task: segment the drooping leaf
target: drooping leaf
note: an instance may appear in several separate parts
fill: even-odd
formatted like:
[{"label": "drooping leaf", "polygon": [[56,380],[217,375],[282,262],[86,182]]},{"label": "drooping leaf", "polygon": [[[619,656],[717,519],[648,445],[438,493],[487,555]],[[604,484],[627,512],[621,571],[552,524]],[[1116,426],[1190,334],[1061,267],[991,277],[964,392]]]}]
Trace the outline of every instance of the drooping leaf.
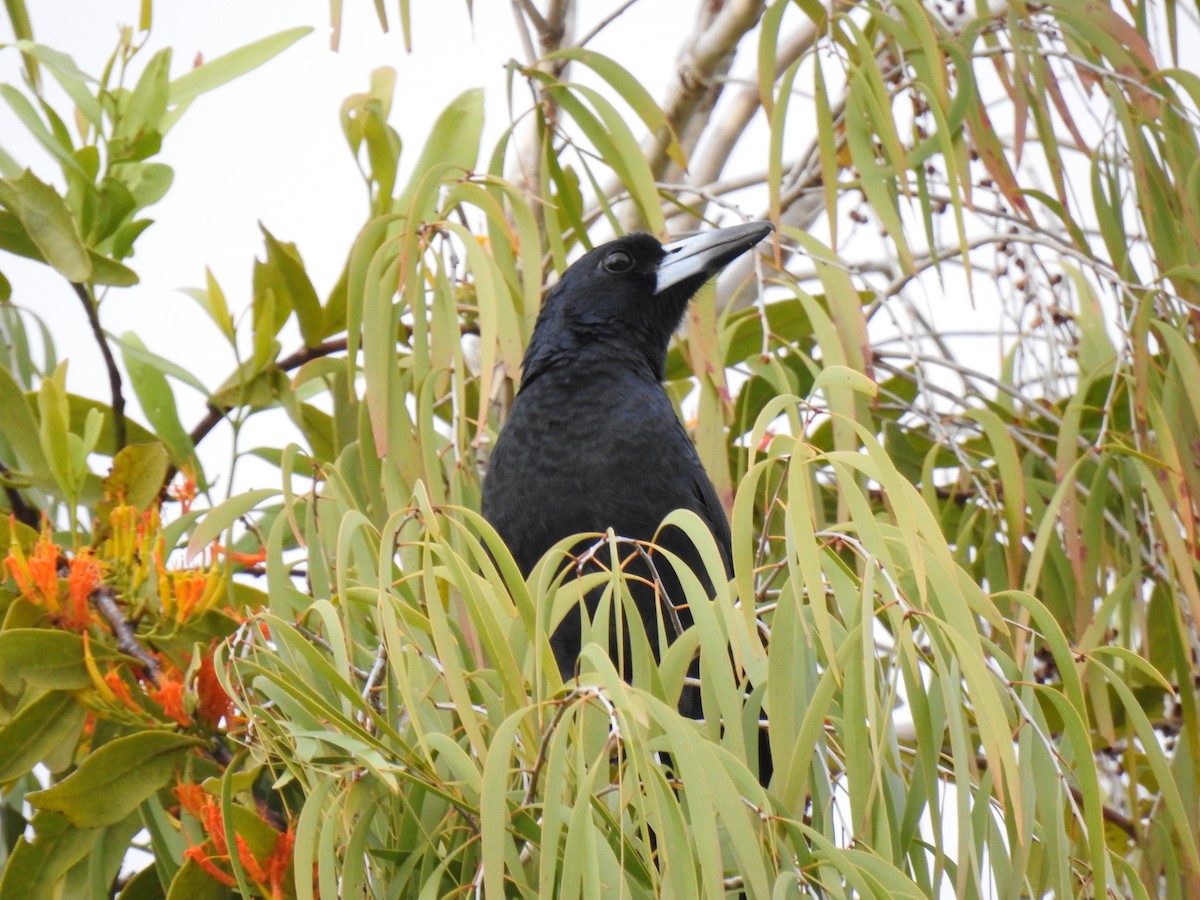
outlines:
[{"label": "drooping leaf", "polygon": [[[54,188],[39,179],[27,169],[18,179],[0,179],[0,204],[6,208],[20,225],[29,242],[37,248],[40,257],[70,281],[80,283],[88,281],[92,273],[92,264],[79,232],[78,227],[66,203]],[[19,238],[14,241],[19,245]]]},{"label": "drooping leaf", "polygon": [[187,735],[158,731],[144,731],[113,740],[91,753],[70,776],[48,789],[27,795],[28,801],[38,809],[58,812],[78,828],[93,828],[115,824],[137,808],[142,801],[166,784],[187,752],[205,743],[201,740]]}]

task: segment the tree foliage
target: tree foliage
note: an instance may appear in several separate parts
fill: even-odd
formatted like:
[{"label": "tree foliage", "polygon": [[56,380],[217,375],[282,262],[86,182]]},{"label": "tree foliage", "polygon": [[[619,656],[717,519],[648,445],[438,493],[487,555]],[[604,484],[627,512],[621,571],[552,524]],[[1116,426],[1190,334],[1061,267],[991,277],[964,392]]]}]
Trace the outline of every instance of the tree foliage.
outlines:
[{"label": "tree foliage", "polygon": [[[405,178],[389,69],[342,105],[342,128],[368,188],[371,208],[329,296],[317,295],[297,247],[267,232],[243,328],[214,277],[193,292],[240,361],[223,385],[207,386],[140,339],[104,331],[106,299],[138,279],[128,259],[173,176],[155,155],[190,101],[282,53],[304,30],[286,30],[177,76],[168,50],[144,59],[140,28],[128,30],[98,78],[35,39],[23,1],[5,3],[27,77],[0,94],[57,169],[27,169],[0,146],[0,249],[44,263],[64,278],[102,349],[110,391],[105,402],[70,393],[52,328],[0,273],[0,543],[7,551],[0,590],[0,896],[249,897],[508,895],[748,896],[1189,897],[1200,895],[1200,596],[1197,498],[1200,494],[1200,76],[1186,50],[1199,31],[1191,7],[1066,1],[1001,5],[731,0],[699,4],[669,85],[643,84],[636,63],[591,47],[631,4],[600,18],[570,0],[514,3],[524,43],[505,78],[516,120],[495,146],[483,146],[482,91],[466,90],[440,115]],[[480,473],[511,396],[543,286],[581,249],[635,227],[665,236],[740,216],[747,209],[779,226],[774,246],[702,293],[670,358],[668,380],[732,517],[735,577],[711,599],[685,570],[696,626],[627,686],[597,643],[584,648],[577,680],[561,681],[545,636],[588,583],[562,579],[554,552],[526,580],[478,511]],[[296,427],[296,443],[247,450],[279,468],[279,488],[216,494],[202,442],[215,430],[281,409]],[[681,719],[674,703],[699,648],[705,720]],[[620,535],[596,536],[595,558],[612,560],[602,617],[621,604]],[[172,382],[204,390],[209,414],[189,429],[177,411]],[[694,517],[673,522],[692,536],[720,582],[717,548]],[[754,749],[767,720],[776,775],[761,787]],[[153,860],[118,878],[134,844]],[[291,323],[303,345],[285,352],[278,336]]]}]

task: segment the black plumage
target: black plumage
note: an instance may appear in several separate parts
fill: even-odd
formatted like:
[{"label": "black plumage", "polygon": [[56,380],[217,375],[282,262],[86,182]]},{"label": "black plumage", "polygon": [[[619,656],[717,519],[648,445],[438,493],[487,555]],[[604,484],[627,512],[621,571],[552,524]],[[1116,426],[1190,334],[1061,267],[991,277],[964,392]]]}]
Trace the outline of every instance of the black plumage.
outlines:
[{"label": "black plumage", "polygon": [[[663,518],[677,508],[692,510],[708,525],[731,574],[730,530],[724,509],[662,384],[669,342],[697,289],[725,265],[760,241],[773,227],[765,223],[753,223],[705,233],[664,246],[647,234],[628,235],[590,251],[572,265],[546,297],[524,360],[522,384],[491,456],[483,487],[483,514],[505,541],[525,575],[551,546],[568,535],[612,529],[618,536],[643,541],[654,539]],[[680,586],[669,565],[654,566],[673,612],[660,602],[653,585],[630,578],[630,590],[653,647],[657,650],[659,621],[665,622],[667,644],[692,623]],[[582,639],[578,608],[561,622],[550,640],[564,678],[574,671]],[[694,547],[682,532],[668,528],[658,535],[657,545],[678,555],[712,591]],[[698,691],[685,690],[680,710],[692,717],[700,716]],[[626,570],[652,582],[645,560],[637,556]],[[599,591],[587,601],[594,611]],[[619,649],[613,634],[609,652]]]}]

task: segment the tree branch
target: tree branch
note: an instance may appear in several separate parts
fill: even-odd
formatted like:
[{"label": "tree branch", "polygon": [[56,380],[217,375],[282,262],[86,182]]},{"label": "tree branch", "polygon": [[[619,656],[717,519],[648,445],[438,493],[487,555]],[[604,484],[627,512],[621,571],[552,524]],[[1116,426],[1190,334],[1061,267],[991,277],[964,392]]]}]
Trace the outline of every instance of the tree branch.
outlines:
[{"label": "tree branch", "polygon": [[99,347],[107,369],[112,400],[115,451],[119,451],[126,445],[126,435],[125,401],[123,395],[122,380],[120,372],[99,321],[98,304],[92,299],[84,285],[72,281],[72,287],[83,305],[94,337]]},{"label": "tree branch", "polygon": [[[348,343],[346,338],[340,338],[309,347],[302,347],[286,357],[276,360],[275,365],[280,371],[291,371],[309,362],[347,349]],[[201,441],[223,420],[232,407],[222,408],[210,402],[207,407],[207,413],[188,434],[193,447]],[[168,468],[163,484],[163,492],[170,485],[178,471],[178,467],[172,464]]]},{"label": "tree branch", "polygon": [[[698,27],[689,38],[680,57],[674,79],[662,108],[667,120],[678,136],[684,134],[700,110],[710,108],[720,93],[721,86],[718,76],[728,70],[741,39],[757,25],[765,8],[765,0],[733,0],[724,4],[716,15],[710,19],[708,5],[704,3]],[[667,135],[660,132],[650,137],[644,146],[647,160],[657,179],[663,174],[669,161],[666,151]]]},{"label": "tree branch", "polygon": [[[710,123],[698,152],[690,162],[687,179],[694,184],[710,184],[719,178],[733,150],[762,104],[758,84],[741,85],[721,120]],[[774,80],[778,80],[791,65],[814,45],[821,33],[816,23],[809,21],[799,28],[783,42],[777,52]]]},{"label": "tree branch", "polygon": [[117,639],[117,647],[121,652],[138,660],[142,665],[148,679],[157,687],[158,683],[157,677],[159,669],[158,661],[140,644],[135,635],[133,627],[127,622],[121,609],[117,606],[113,589],[107,586],[101,586],[91,593],[89,600],[107,623]]},{"label": "tree branch", "polygon": [[635,4],[639,0],[626,0],[619,7],[602,19],[594,26],[581,38],[576,42],[575,46],[579,48],[584,47],[600,33],[606,27],[626,12],[629,8]]}]

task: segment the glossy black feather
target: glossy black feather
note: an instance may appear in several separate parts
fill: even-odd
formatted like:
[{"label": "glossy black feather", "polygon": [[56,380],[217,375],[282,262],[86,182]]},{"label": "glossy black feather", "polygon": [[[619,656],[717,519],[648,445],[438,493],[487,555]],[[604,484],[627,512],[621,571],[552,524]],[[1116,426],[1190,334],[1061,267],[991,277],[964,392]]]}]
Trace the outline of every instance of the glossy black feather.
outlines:
[{"label": "glossy black feather", "polygon": [[[649,235],[632,234],[590,251],[570,267],[546,298],[524,360],[522,385],[490,458],[483,489],[483,512],[507,544],[525,575],[554,543],[571,534],[612,530],[620,537],[653,540],[665,515],[679,508],[693,511],[709,526],[722,555],[727,575],[731,573],[730,529],[721,502],[662,384],[668,344],[696,290],[721,267],[765,237],[771,226],[762,224],[713,232],[665,247]],[[631,592],[653,645],[675,640],[675,623],[650,586],[630,581]],[[578,609],[561,623],[550,640],[564,678],[573,673],[581,645]],[[693,544],[677,529],[659,532],[658,545],[678,555],[712,590]],[[679,583],[668,565],[654,567],[684,629],[692,623]],[[681,710],[694,718],[700,715],[698,692],[688,690],[681,700]],[[649,578],[649,569],[637,559],[628,571]],[[620,636],[611,634],[610,652],[616,653]],[[658,635],[659,618],[667,623],[667,635]],[[594,610],[598,595],[587,600]]]}]

